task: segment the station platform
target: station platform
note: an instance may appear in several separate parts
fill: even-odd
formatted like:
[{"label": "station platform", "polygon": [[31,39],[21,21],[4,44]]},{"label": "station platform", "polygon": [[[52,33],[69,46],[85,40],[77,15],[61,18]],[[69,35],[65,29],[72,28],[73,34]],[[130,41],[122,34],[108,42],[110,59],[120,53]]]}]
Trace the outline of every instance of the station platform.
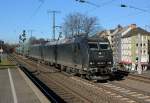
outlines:
[{"label": "station platform", "polygon": [[16,68],[1,68],[0,71],[0,103],[50,103],[47,99],[40,91],[41,90],[37,90],[39,89],[34,85],[33,84],[20,69]]}]

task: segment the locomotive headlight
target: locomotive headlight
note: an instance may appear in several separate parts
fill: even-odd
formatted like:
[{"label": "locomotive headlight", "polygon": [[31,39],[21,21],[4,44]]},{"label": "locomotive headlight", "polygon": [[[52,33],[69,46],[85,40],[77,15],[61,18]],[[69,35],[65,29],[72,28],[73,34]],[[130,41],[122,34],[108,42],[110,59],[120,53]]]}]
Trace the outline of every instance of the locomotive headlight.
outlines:
[{"label": "locomotive headlight", "polygon": [[107,64],[111,64],[111,62],[107,62]]},{"label": "locomotive headlight", "polygon": [[83,70],[87,70],[87,68],[83,68]]},{"label": "locomotive headlight", "polygon": [[97,64],[101,64],[99,61]]},{"label": "locomotive headlight", "polygon": [[101,53],[103,52],[99,52],[99,55],[103,54]]},{"label": "locomotive headlight", "polygon": [[95,62],[90,62],[90,65],[93,65],[94,63]]},{"label": "locomotive headlight", "polygon": [[105,62],[104,62],[97,62],[98,65],[102,64],[101,65],[105,64]]}]

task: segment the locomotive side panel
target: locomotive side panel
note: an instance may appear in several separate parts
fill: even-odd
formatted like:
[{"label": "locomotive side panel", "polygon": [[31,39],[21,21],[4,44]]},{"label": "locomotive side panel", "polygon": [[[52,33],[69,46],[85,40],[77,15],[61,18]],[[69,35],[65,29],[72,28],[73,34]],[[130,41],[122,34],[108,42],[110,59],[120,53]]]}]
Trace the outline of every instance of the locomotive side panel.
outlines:
[{"label": "locomotive side panel", "polygon": [[73,58],[72,56],[74,67],[78,69],[81,69],[83,64],[81,52],[83,48],[81,46],[79,43],[74,43],[73,46],[72,51],[73,49]]},{"label": "locomotive side panel", "polygon": [[[67,44],[65,44],[57,45],[57,64],[59,64],[69,67],[76,69],[83,69],[83,63],[87,65],[85,66],[88,66],[87,62],[88,60],[87,47],[85,43],[82,42],[84,41],[77,41],[79,42],[74,42]],[[83,44],[85,45],[82,45]]]},{"label": "locomotive side panel", "polygon": [[87,43],[86,39],[81,39],[79,40],[74,43],[73,52],[74,52],[73,54],[73,58],[74,64],[77,66],[75,67],[81,70],[85,69],[83,68],[88,68],[88,59],[89,61],[88,54],[88,50]]},{"label": "locomotive side panel", "polygon": [[80,58],[82,61],[82,69],[87,68],[88,68],[89,60],[88,46],[87,40],[85,39],[83,39],[80,43],[79,41],[80,47],[80,54],[81,58]]},{"label": "locomotive side panel", "polygon": [[62,45],[57,45],[57,64],[59,64],[70,67],[73,67],[74,64],[72,58],[73,54],[72,47],[73,44],[60,44]]}]

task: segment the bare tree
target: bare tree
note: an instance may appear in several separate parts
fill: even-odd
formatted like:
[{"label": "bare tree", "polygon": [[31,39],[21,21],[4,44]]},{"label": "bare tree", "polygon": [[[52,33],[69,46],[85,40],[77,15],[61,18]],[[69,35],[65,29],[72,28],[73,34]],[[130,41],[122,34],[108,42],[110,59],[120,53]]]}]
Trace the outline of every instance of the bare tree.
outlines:
[{"label": "bare tree", "polygon": [[95,31],[97,27],[95,26],[98,26],[98,19],[95,17],[90,17],[87,15],[79,13],[73,13],[68,15],[67,15],[64,20],[63,27],[62,25],[64,35],[67,37],[70,37],[78,35],[87,35],[87,36],[91,34]]}]

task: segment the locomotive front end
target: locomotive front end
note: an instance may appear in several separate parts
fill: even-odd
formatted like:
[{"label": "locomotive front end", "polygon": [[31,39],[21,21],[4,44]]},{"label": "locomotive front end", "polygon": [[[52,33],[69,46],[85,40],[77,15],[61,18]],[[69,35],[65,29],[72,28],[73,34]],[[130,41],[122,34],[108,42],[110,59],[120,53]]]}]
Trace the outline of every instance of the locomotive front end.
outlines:
[{"label": "locomotive front end", "polygon": [[109,75],[111,72],[111,68],[113,64],[113,59],[112,52],[109,41],[105,39],[100,40],[96,39],[98,40],[93,40],[92,42],[92,40],[88,42],[89,50],[89,71],[92,76],[91,77],[92,79],[97,80],[102,80],[109,79]]}]

